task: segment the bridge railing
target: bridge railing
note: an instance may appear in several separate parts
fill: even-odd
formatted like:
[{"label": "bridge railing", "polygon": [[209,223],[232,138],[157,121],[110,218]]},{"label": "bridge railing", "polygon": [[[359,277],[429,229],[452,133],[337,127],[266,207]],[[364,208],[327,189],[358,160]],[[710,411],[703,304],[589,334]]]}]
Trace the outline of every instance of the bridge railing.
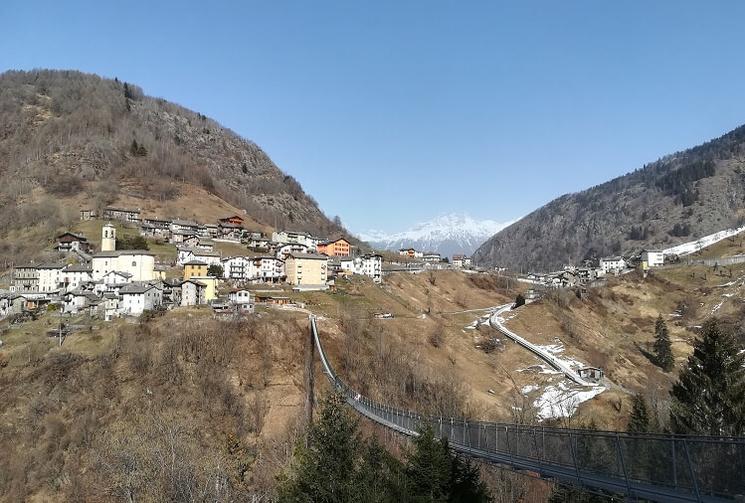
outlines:
[{"label": "bridge railing", "polygon": [[408,435],[415,435],[428,425],[435,434],[447,439],[453,448],[477,456],[581,485],[661,501],[714,501],[745,494],[745,437],[718,437],[660,434],[633,434],[618,432],[557,428],[428,416],[376,402],[359,394],[337,376],[328,361],[319,340],[313,318],[311,324],[321,360],[333,385],[358,412],[380,423]]}]

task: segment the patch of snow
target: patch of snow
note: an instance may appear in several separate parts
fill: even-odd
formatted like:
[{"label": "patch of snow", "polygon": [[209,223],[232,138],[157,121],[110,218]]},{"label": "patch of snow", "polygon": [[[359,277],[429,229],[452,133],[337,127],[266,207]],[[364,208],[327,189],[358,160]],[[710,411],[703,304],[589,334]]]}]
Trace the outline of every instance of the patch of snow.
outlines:
[{"label": "patch of snow", "polygon": [[559,354],[563,352],[564,350],[564,346],[563,343],[548,345],[540,346],[536,346],[543,349],[553,354]]},{"label": "patch of snow", "polygon": [[724,303],[724,301],[720,301],[712,310],[711,313],[712,315],[721,308]]},{"label": "patch of snow", "polygon": [[538,364],[522,369],[517,369],[516,372],[535,372],[539,374],[549,374],[553,375],[562,374],[562,372],[556,370],[544,364]]},{"label": "patch of snow", "polygon": [[537,411],[537,415],[540,420],[544,420],[553,418],[570,417],[577,409],[580,404],[591,399],[607,389],[602,386],[597,386],[589,389],[585,387],[579,388],[572,385],[566,380],[555,385],[551,385],[546,387],[540,397],[535,400],[533,404]]},{"label": "patch of snow", "polygon": [[703,237],[695,241],[680,244],[663,250],[663,254],[668,255],[675,255],[682,256],[689,255],[718,242],[729,237],[733,236],[745,231],[745,226],[735,229],[728,229],[709,235]]},{"label": "patch of snow", "polygon": [[527,395],[534,391],[538,390],[540,387],[537,385],[527,385],[522,388],[521,392],[523,395]]}]

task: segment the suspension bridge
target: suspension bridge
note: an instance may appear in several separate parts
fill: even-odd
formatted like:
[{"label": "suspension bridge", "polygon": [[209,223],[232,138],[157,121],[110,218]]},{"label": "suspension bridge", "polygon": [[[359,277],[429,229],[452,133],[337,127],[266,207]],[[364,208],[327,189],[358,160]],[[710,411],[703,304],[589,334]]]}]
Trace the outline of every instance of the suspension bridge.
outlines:
[{"label": "suspension bridge", "polygon": [[745,501],[745,437],[723,437],[658,434],[632,434],[621,432],[568,429],[428,416],[374,401],[350,388],[334,371],[325,353],[318,334],[315,316],[310,316],[311,341],[316,347],[325,373],[333,386],[356,412],[381,425],[408,436],[416,436],[424,427],[430,427],[435,434],[447,439],[451,448],[457,452],[514,470],[600,493],[665,503]]}]

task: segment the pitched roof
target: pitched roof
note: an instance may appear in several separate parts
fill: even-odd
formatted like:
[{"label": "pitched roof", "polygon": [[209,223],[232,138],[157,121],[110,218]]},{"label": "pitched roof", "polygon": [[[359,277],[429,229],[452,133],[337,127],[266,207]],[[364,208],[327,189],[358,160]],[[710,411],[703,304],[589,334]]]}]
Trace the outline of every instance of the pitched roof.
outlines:
[{"label": "pitched roof", "polygon": [[119,250],[115,251],[100,252],[93,255],[93,258],[102,258],[111,257],[109,258],[117,257],[125,255],[141,255],[154,256],[154,253],[150,252],[146,250]]},{"label": "pitched roof", "polygon": [[143,283],[131,283],[122,287],[119,291],[120,295],[129,294],[140,294],[144,293],[149,290],[155,288],[154,286],[149,284]]},{"label": "pitched roof", "polygon": [[65,264],[53,264],[48,263],[44,264],[37,265],[37,269],[63,269],[65,266]]},{"label": "pitched roof", "polygon": [[78,240],[83,241],[87,241],[87,239],[85,236],[68,231],[57,236],[56,239],[59,240],[64,237],[66,236],[70,236]]},{"label": "pitched roof", "polygon": [[184,266],[189,265],[196,266],[200,265],[201,266],[207,266],[207,263],[203,261],[197,260],[191,260],[189,261],[184,263]]},{"label": "pitched roof", "polygon": [[199,286],[207,288],[206,287],[206,283],[193,279],[188,279],[190,280],[186,280],[181,283],[182,285],[188,283],[192,283]]},{"label": "pitched roof", "polygon": [[328,257],[325,255],[313,253],[290,253],[289,256],[297,259],[320,260],[328,260]]},{"label": "pitched roof", "polygon": [[116,211],[123,212],[136,213],[140,213],[140,209],[127,209],[112,207],[108,207],[103,211]]},{"label": "pitched roof", "polygon": [[64,270],[67,272],[92,272],[92,268],[88,265],[84,264],[74,264],[67,266]]},{"label": "pitched roof", "polygon": [[221,257],[221,253],[220,252],[204,250],[202,249],[198,249],[196,250],[192,250],[192,252],[195,256],[200,257],[200,256],[207,257]]},{"label": "pitched roof", "polygon": [[103,275],[106,276],[107,276],[111,274],[115,274],[121,276],[125,278],[129,278],[133,276],[131,273],[124,272],[120,271],[110,271]]},{"label": "pitched roof", "polygon": [[196,222],[187,220],[177,219],[172,220],[172,224],[177,225],[181,225],[196,226],[200,225]]}]

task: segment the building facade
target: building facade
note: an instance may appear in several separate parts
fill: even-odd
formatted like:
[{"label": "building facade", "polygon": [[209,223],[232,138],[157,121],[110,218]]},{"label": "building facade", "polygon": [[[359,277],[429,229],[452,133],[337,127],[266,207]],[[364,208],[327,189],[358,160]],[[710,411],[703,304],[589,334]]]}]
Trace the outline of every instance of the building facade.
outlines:
[{"label": "building facade", "polygon": [[285,263],[287,282],[293,286],[325,286],[327,282],[327,266],[328,256],[317,254],[290,254]]}]

